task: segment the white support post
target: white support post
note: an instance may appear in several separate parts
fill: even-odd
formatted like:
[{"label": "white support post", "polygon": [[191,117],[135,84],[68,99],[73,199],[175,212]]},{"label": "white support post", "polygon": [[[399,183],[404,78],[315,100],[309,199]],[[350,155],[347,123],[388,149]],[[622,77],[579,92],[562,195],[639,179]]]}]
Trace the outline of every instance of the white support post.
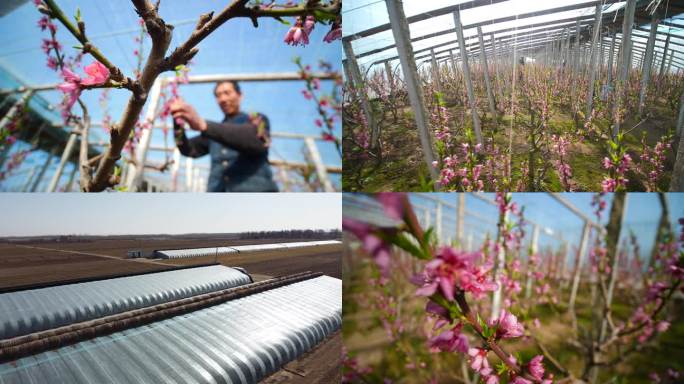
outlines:
[{"label": "white support post", "polygon": [[442,203],[438,200],[436,204],[435,223],[435,229],[438,243],[443,244],[444,244],[442,240],[443,240],[442,225]]},{"label": "white support post", "polygon": [[389,61],[385,61],[384,64],[390,89],[389,88],[389,93],[391,97],[393,97],[395,92],[394,85],[394,76]]},{"label": "white support post", "polygon": [[681,136],[684,129],[684,92],[683,92],[680,98],[680,107],[678,117],[676,131],[677,129],[677,136]]},{"label": "white support post", "polygon": [[370,131],[371,148],[376,149],[379,147],[379,140],[380,132],[374,120],[372,109],[364,84],[364,80],[362,76],[350,41],[344,40],[342,42],[345,55],[347,59],[348,67],[347,67],[351,75],[350,83],[353,87],[356,97],[358,97]]},{"label": "white support post", "polygon": [[195,166],[192,170],[192,192],[199,192],[200,190],[200,170],[199,168]]},{"label": "white support post", "polygon": [[608,94],[612,88],[613,69],[614,59],[615,42],[616,38],[614,33],[612,36],[609,54],[608,60],[607,75],[606,90],[602,96],[603,101],[607,100]]},{"label": "white support post", "polygon": [[[499,233],[497,236],[498,240],[498,252],[495,259],[495,264],[493,270],[495,281],[499,288],[493,292],[492,303],[492,308],[491,319],[495,319],[499,317],[503,293],[503,285],[501,279],[502,272],[505,267],[506,256],[504,243],[505,241],[504,237]],[[508,221],[509,211],[506,211],[503,219],[505,226]]]},{"label": "white support post", "polygon": [[28,90],[23,92],[21,96],[16,100],[12,106],[4,116],[0,120],[0,130],[3,130],[17,114],[23,106],[27,103],[34,93],[34,90]]},{"label": "white support post", "polygon": [[172,183],[171,190],[175,193],[178,189],[178,176],[180,168],[181,156],[179,149],[176,146],[173,150],[173,163],[171,167],[171,175]]},{"label": "white support post", "polygon": [[[620,59],[617,76],[616,91],[618,92],[617,97],[617,101],[614,106],[613,116],[615,116],[618,108],[621,106],[624,95],[624,89],[627,82],[629,68],[631,67],[631,41],[632,27],[634,19],[636,0],[627,0],[623,22],[622,38],[621,47]],[[620,131],[620,125],[619,120],[614,122],[612,134],[613,139],[617,136]]]},{"label": "white support post", "polygon": [[600,3],[596,5],[595,14],[595,22],[593,30],[594,34],[591,44],[591,54],[589,68],[589,80],[586,101],[585,119],[587,122],[590,118],[593,105],[593,100],[597,67],[596,63],[598,55],[598,42],[600,34],[602,10],[602,6]]},{"label": "white support post", "polygon": [[322,161],[320,154],[313,138],[311,137],[306,137],[304,140],[309,159],[314,165],[319,181],[325,192],[334,192],[335,190],[332,185],[329,179],[326,168]]},{"label": "white support post", "polygon": [[571,292],[569,301],[568,306],[569,311],[574,310],[575,303],[579,286],[581,274],[581,269],[588,244],[590,231],[591,231],[591,225],[589,221],[585,221],[579,250],[576,256],[574,274],[572,284]]},{"label": "white support post", "polygon": [[[582,52],[580,44],[580,22],[578,19],[576,22],[576,36],[575,41],[574,54],[572,68],[572,72],[573,76],[578,77],[580,70],[580,59]],[[578,81],[573,81],[571,96],[572,100],[577,100],[577,85]]]},{"label": "white support post", "polygon": [[38,167],[39,166],[35,166],[33,167],[32,167],[28,174],[28,176],[22,188],[21,187],[21,192],[28,192],[34,176]]},{"label": "white support post", "polygon": [[642,74],[641,85],[639,100],[638,111],[639,115],[642,114],[651,73],[651,69],[653,58],[653,54],[657,30],[659,20],[658,19],[655,13],[651,17],[651,21],[649,37],[647,43]]},{"label": "white support post", "polygon": [[186,192],[192,192],[193,180],[193,159],[189,157],[187,157],[185,163],[186,166],[185,175]]},{"label": "white support post", "polygon": [[[530,260],[528,256],[527,277],[525,291],[525,298],[528,299],[531,297],[532,286],[534,281],[534,275],[530,268]],[[538,251],[538,244],[539,234],[540,228],[538,224],[534,224],[532,237],[531,242],[530,256],[532,255],[536,255]]]},{"label": "white support post", "polygon": [[677,147],[676,157],[670,184],[670,192],[684,192],[684,135],[682,134],[684,131],[684,93],[681,94],[680,101],[680,106],[676,130],[677,128],[677,133],[680,138]]},{"label": "white support post", "polygon": [[439,71],[439,67],[434,54],[434,49],[430,49],[431,55],[431,62],[433,81],[434,84],[437,92],[441,93],[443,92],[440,77]]},{"label": "white support post", "polygon": [[460,246],[463,246],[464,236],[463,238],[464,232],[464,228],[465,206],[465,193],[458,193],[458,204],[457,221],[458,219],[457,226],[457,235],[458,241]]},{"label": "white support post", "polygon": [[432,165],[434,158],[430,128],[424,97],[417,74],[417,70],[412,47],[410,41],[410,37],[408,23],[403,8],[403,1],[399,0],[385,0],[391,27],[396,44],[399,58],[401,64],[410,102],[414,115],[418,130],[418,135],[420,139],[424,160],[431,176],[432,180],[438,180],[438,175],[436,170]]},{"label": "white support post", "polygon": [[483,139],[481,129],[481,124],[479,116],[477,112],[477,104],[475,99],[468,61],[468,55],[465,43],[459,10],[455,10],[453,14],[456,31],[458,39],[458,45],[461,56],[464,78],[466,85],[468,100],[470,105],[473,122],[473,128],[476,138],[478,144],[483,144]]},{"label": "white support post", "polygon": [[485,51],[484,41],[481,28],[479,25],[477,28],[478,36],[481,52],[484,76],[490,111],[494,120],[497,118],[496,107],[490,79],[489,74],[489,69],[488,65],[487,58]]},{"label": "white support post", "polygon": [[70,175],[66,184],[65,183],[64,192],[71,192],[71,190],[73,186],[75,178],[75,176],[79,167],[75,164],[72,168]]},{"label": "white support post", "polygon": [[669,33],[666,38],[665,44],[661,61],[659,76],[663,76],[665,72],[665,67],[668,49],[669,49],[670,37]]},{"label": "white support post", "polygon": [[53,156],[53,152],[47,152],[48,156],[44,164],[41,168],[36,178],[31,187],[30,192],[36,192],[37,189],[52,161]]},{"label": "white support post", "polygon": [[47,192],[53,192],[55,191],[65,166],[71,156],[72,153],[75,146],[78,134],[73,131],[70,134],[61,157],[57,168],[53,175],[53,176],[48,187]]},{"label": "white support post", "polygon": [[159,104],[161,91],[164,81],[162,78],[157,78],[149,92],[149,103],[146,110],[144,121],[146,124],[142,131],[139,144],[136,149],[137,161],[135,168],[129,168],[128,181],[127,187],[129,191],[133,192],[137,191],[142,184],[144,172],[144,167],[147,157],[147,153],[149,148],[154,127],[154,121],[156,116],[156,112]]},{"label": "white support post", "polygon": [[452,69],[454,76],[455,77],[457,73],[457,67],[455,57],[452,49],[450,49],[449,52],[450,64],[451,62]]}]

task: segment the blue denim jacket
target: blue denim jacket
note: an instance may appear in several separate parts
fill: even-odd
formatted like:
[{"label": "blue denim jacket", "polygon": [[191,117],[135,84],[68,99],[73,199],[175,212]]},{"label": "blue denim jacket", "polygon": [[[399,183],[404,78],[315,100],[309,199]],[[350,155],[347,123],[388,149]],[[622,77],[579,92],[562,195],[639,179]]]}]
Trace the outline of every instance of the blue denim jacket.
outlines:
[{"label": "blue denim jacket", "polygon": [[[250,123],[249,116],[245,113],[241,112],[233,116],[226,116],[222,123],[218,123],[207,121],[207,130],[200,135],[191,139],[187,139],[182,129],[176,129],[176,144],[183,155],[194,158],[210,154],[211,164],[207,191],[212,192],[277,192],[278,188],[273,180],[272,173],[268,159],[268,148],[256,135],[256,127]],[[270,131],[268,119],[263,115],[259,115],[265,123],[266,132]]]}]

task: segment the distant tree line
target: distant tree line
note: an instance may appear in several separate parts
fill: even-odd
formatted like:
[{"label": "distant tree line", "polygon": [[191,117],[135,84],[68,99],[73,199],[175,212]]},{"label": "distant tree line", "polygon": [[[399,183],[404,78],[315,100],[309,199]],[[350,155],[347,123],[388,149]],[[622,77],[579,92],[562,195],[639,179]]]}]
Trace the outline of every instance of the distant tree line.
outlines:
[{"label": "distant tree line", "polygon": [[341,239],[341,230],[322,230],[291,230],[269,231],[265,231],[245,232],[240,234],[240,239],[259,239],[272,238],[295,239]]}]

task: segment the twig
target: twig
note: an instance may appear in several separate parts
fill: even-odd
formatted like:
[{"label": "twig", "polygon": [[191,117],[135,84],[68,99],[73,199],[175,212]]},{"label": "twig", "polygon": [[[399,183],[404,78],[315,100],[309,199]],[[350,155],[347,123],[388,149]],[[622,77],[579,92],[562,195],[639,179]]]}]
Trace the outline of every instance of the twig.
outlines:
[{"label": "twig", "polygon": [[129,78],[124,77],[120,69],[109,61],[101,52],[99,49],[90,42],[85,33],[85,25],[83,21],[78,21],[78,27],[74,25],[55,2],[54,0],[43,0],[47,8],[47,12],[50,17],[59,20],[67,29],[82,45],[82,49],[84,53],[89,53],[110,71],[110,78],[118,83],[120,87],[133,90],[133,81]]}]

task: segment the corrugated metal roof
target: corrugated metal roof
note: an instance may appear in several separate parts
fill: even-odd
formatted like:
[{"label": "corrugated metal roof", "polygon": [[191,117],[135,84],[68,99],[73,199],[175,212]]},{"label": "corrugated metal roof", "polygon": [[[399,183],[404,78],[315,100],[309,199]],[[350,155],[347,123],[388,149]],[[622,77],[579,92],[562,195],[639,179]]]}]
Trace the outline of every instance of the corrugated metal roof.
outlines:
[{"label": "corrugated metal roof", "polygon": [[254,383],[274,372],[284,364],[297,358],[341,327],[342,291],[342,280],[324,276],[308,280],[252,295],[191,313],[90,340],[0,365],[0,383],[172,383],[178,382],[195,383]]},{"label": "corrugated metal roof", "polygon": [[130,310],[250,283],[252,279],[242,271],[219,265],[148,274],[43,288],[0,294],[0,340],[69,324],[93,319]]},{"label": "corrugated metal roof", "polygon": [[180,249],[170,250],[159,250],[155,251],[156,256],[163,258],[185,258],[229,254],[240,252],[246,252],[270,250],[302,248],[334,244],[342,244],[337,240],[325,240],[321,241],[312,241],[283,243],[263,244],[245,245],[228,247],[208,248]]}]

